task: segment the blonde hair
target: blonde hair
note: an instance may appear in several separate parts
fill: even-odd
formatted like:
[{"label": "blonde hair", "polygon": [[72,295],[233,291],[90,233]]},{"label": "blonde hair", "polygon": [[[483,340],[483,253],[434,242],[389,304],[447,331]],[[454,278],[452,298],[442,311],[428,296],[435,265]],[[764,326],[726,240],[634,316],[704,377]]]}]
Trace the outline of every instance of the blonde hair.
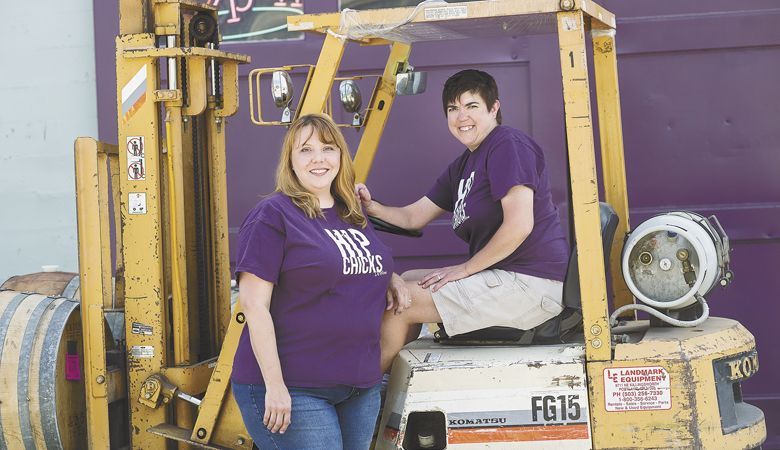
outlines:
[{"label": "blonde hair", "polygon": [[355,173],[345,139],[336,125],[331,118],[323,114],[309,114],[300,117],[293,122],[285,135],[276,175],[276,191],[288,196],[309,218],[324,217],[317,196],[306,190],[301,184],[292,167],[292,156],[296,139],[305,127],[310,125],[322,143],[334,145],[340,150],[340,168],[331,185],[330,191],[335,201],[335,207],[340,217],[346,222],[366,228],[367,222],[360,205],[354,193]]}]

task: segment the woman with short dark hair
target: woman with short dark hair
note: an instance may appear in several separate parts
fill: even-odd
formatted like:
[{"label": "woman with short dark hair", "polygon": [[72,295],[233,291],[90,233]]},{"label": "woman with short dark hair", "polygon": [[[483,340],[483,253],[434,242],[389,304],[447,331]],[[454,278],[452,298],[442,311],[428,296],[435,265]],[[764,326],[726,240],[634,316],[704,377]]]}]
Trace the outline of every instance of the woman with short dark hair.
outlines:
[{"label": "woman with short dark hair", "polygon": [[446,81],[441,98],[450,133],[467,148],[444,171],[425,196],[414,203],[400,208],[386,206],[374,201],[365,185],[356,185],[356,192],[368,214],[407,229],[420,229],[445,211],[453,212],[452,226],[455,233],[469,244],[469,260],[454,266],[410,271],[403,275],[412,293],[413,305],[401,314],[386,313],[382,325],[382,366],[387,371],[395,356],[417,330],[413,327],[422,323],[443,323],[449,335],[456,335],[492,326],[504,326],[529,330],[562,312],[562,290],[568,259],[568,247],[552,197],[543,151],[528,134],[502,124],[497,84],[491,75],[479,70],[465,70],[455,74]]}]

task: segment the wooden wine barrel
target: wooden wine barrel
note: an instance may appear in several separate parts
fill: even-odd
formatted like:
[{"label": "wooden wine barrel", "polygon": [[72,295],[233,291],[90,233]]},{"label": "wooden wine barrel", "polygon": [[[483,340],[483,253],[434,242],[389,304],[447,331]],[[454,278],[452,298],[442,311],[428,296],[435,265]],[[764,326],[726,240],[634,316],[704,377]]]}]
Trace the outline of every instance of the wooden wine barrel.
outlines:
[{"label": "wooden wine barrel", "polygon": [[0,287],[0,289],[7,289],[19,292],[25,292],[36,293],[48,296],[59,296],[76,300],[80,300],[80,292],[79,285],[80,281],[79,274],[70,272],[40,272],[14,276],[7,279]]},{"label": "wooden wine barrel", "polygon": [[83,379],[81,321],[77,301],[65,298],[5,290],[0,292],[0,448],[17,449],[87,449],[85,388]]},{"label": "wooden wine barrel", "polygon": [[[7,289],[25,293],[34,293],[49,296],[60,296],[80,302],[80,281],[79,274],[70,272],[39,272],[14,276],[9,278],[0,286],[0,290]],[[107,312],[105,316],[111,335],[114,339],[123,340],[125,335],[124,330],[124,313],[118,311]],[[109,347],[114,346],[113,342]]]}]

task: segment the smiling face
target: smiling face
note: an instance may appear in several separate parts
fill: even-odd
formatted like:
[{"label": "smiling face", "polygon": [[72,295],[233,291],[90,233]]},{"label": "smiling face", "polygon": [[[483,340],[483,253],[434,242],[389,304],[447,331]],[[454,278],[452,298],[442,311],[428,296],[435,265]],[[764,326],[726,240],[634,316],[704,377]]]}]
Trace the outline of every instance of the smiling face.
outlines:
[{"label": "smiling face", "polygon": [[498,100],[490,108],[478,93],[468,91],[462,94],[447,105],[446,112],[449,129],[453,136],[471,151],[475,151],[485,138],[498,124],[496,117],[500,104]]},{"label": "smiling face", "polygon": [[291,157],[292,168],[302,187],[319,198],[322,207],[332,206],[333,202],[331,191],[331,186],[339,171],[340,167],[341,150],[334,144],[323,143],[320,136],[312,126],[308,125],[300,129],[295,137]]}]

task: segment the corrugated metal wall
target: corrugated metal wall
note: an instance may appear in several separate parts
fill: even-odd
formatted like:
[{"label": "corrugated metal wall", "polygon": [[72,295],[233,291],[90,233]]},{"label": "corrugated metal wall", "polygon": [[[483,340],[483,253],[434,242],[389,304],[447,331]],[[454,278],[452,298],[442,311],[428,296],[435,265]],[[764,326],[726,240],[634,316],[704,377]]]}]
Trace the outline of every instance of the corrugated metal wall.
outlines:
[{"label": "corrugated metal wall", "polygon": [[[714,314],[738,319],[756,335],[761,363],[759,374],[744,385],[745,397],[765,410],[769,432],[766,448],[780,448],[780,350],[775,323],[780,316],[780,278],[773,273],[780,263],[780,141],[780,12],[777,2],[768,0],[725,1],[667,0],[632,2],[606,0],[602,3],[619,17],[617,39],[631,220],[634,225],[653,214],[673,209],[690,209],[706,214],[717,214],[732,240],[735,281],[728,290],[719,290],[709,296]],[[440,87],[447,76],[464,67],[479,67],[494,74],[500,85],[504,122],[529,131],[547,151],[555,198],[563,208],[566,198],[563,117],[556,39],[550,36],[533,37],[459,41],[454,44],[428,43],[413,47],[411,62],[417,69],[429,71],[428,92],[420,96],[397,99],[369,180],[374,195],[389,204],[411,202],[423,194],[460,148],[448,133],[440,104]],[[271,191],[278,150],[284,130],[255,127],[249,124],[245,76],[250,68],[242,68],[242,100],[240,114],[230,120],[228,143],[230,224],[233,235],[258,196]],[[99,96],[100,138],[114,143],[116,139],[113,63],[117,16],[115,2],[95,1]],[[432,224],[420,240],[388,237],[402,268],[427,267],[461,259],[466,247],[455,239],[445,220]],[[252,68],[315,62],[321,40],[308,36],[302,41],[224,45],[231,50],[252,54]],[[349,47],[343,62],[344,73],[381,73],[387,51]],[[338,8],[336,0],[306,2],[306,13],[332,11]],[[348,129],[347,139],[354,148],[359,136]]]}]

